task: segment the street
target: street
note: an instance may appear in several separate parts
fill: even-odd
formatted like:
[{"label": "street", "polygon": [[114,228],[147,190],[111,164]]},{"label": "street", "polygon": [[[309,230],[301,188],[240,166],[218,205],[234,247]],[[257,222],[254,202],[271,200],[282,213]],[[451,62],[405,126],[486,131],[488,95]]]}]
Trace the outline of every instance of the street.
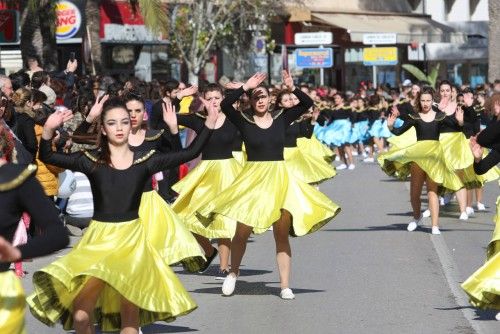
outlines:
[{"label": "street", "polygon": [[[492,182],[486,186],[484,202],[488,211],[476,214],[466,222],[458,221],[457,202],[453,202],[440,213],[441,236],[432,236],[428,225],[412,233],[405,231],[410,215],[408,183],[387,177],[376,164],[365,164],[358,162],[354,171],[339,171],[335,178],[321,185],[320,189],[341,206],[342,210],[338,216],[317,233],[292,240],[292,288],[296,296],[296,300],[286,301],[279,299],[279,278],[275,262],[273,237],[271,232],[251,238],[243,262],[242,272],[233,297],[221,296],[221,281],[215,281],[212,275],[216,270],[203,275],[186,274],[179,266],[174,268],[200,307],[194,312],[169,324],[160,322],[143,328],[143,333],[354,333],[500,333],[500,323],[494,319],[495,312],[477,311],[470,307],[459,285],[484,262],[486,246],[492,234],[498,183]],[[26,263],[25,268],[29,273],[23,280],[27,295],[32,291],[31,280],[33,271],[54,260],[66,251]],[[27,333],[64,333],[60,325],[50,329],[36,320],[27,312]]]}]

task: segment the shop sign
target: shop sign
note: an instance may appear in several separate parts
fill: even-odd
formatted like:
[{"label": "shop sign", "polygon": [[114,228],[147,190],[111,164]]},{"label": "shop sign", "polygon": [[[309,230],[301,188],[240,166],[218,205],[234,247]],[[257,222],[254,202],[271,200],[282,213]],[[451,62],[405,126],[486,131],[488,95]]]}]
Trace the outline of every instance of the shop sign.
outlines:
[{"label": "shop sign", "polygon": [[365,33],[367,34],[363,34],[363,44],[368,45],[392,45],[397,43],[397,34],[395,33]]},{"label": "shop sign", "polygon": [[397,65],[398,61],[398,49],[395,47],[382,47],[380,48],[364,48],[363,53],[363,64],[366,66]]},{"label": "shop sign", "polygon": [[72,2],[68,1],[59,1],[56,5],[56,38],[59,40],[64,40],[76,37],[82,25],[82,15],[80,10],[77,5]]},{"label": "shop sign", "polygon": [[5,44],[15,43],[19,42],[19,22],[18,11],[14,10],[0,10],[0,43],[2,44],[7,43]]},{"label": "shop sign", "polygon": [[156,42],[161,40],[160,36],[155,35],[143,25],[139,25],[117,24],[109,23],[104,25],[104,42],[138,42],[142,43],[147,42]]},{"label": "shop sign", "polygon": [[295,61],[297,67],[306,68],[328,68],[333,66],[333,48],[300,48],[295,50]]},{"label": "shop sign", "polygon": [[333,39],[332,33],[330,32],[313,32],[309,33],[295,33],[294,37],[294,41],[296,45],[328,45],[332,43]]}]

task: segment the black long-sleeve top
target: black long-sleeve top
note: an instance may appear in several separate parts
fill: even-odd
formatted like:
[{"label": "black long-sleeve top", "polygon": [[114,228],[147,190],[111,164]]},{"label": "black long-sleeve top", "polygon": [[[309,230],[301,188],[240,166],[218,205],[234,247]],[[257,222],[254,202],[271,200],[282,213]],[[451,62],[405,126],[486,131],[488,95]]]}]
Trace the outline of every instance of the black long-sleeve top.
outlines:
[{"label": "black long-sleeve top", "polygon": [[328,113],[330,121],[329,121],[328,125],[332,123],[336,120],[348,119],[351,123],[355,123],[355,115],[351,108],[348,106],[344,106],[340,107],[337,107],[332,110]]},{"label": "black long-sleeve top", "polygon": [[313,106],[313,100],[299,89],[295,89],[293,92],[300,101],[298,105],[290,108],[281,110],[273,116],[273,121],[270,127],[265,129],[258,126],[250,115],[239,112],[232,106],[240,97],[245,91],[240,87],[239,89],[229,92],[221,103],[221,108],[231,122],[237,127],[240,132],[245,145],[248,157],[248,161],[283,161],[283,152],[285,141],[285,132],[292,122],[299,118],[303,114],[308,111],[309,108]]},{"label": "black long-sleeve top", "polygon": [[[29,240],[27,244],[16,246],[20,249],[22,259],[32,258],[46,255],[64,247],[69,243],[69,238],[65,229],[59,218],[58,213],[54,205],[45,194],[41,186],[35,177],[36,170],[36,166],[30,165],[6,164],[0,167],[0,235],[8,241],[12,241],[20,219],[23,213],[26,212],[31,216],[31,224],[45,232]],[[0,273],[9,270],[10,263],[0,262]]]},{"label": "black long-sleeve top", "polygon": [[[179,134],[172,135],[169,131],[164,129],[160,130],[153,130],[147,129],[145,135],[144,141],[140,145],[136,146],[129,145],[131,150],[134,152],[148,152],[154,150],[164,153],[180,151],[182,148],[180,140]],[[153,189],[151,180],[148,180],[144,187],[144,192],[152,191]]]},{"label": "black long-sleeve top", "polygon": [[[238,128],[226,118],[222,126],[214,130],[208,142],[203,149],[202,154],[202,160],[219,160],[232,158],[232,154],[234,142],[238,140],[239,135]],[[204,126],[205,119],[204,115],[191,113],[191,114],[177,114],[178,124],[189,128],[193,130],[198,134]],[[240,145],[240,151],[241,149],[241,143]]]},{"label": "black long-sleeve top", "polygon": [[362,109],[364,110],[357,110],[354,112],[355,118],[355,123],[366,121],[369,121],[371,116],[371,113],[366,109]]},{"label": "black long-sleeve top", "polygon": [[407,100],[403,100],[396,106],[399,112],[400,113],[399,118],[405,121],[409,119],[410,115],[414,113],[414,109],[410,102]]},{"label": "black long-sleeve top", "polygon": [[38,147],[38,145],[35,130],[35,123],[34,119],[25,113],[20,113],[17,117],[16,128],[15,133],[26,149],[33,157],[33,161],[35,161],[36,154]]},{"label": "black long-sleeve top", "polygon": [[[160,100],[153,104],[150,118],[149,119],[149,127],[152,129],[160,130],[162,129],[164,125],[163,116],[163,110],[162,105],[164,101],[165,100],[161,99]],[[180,109],[180,103],[181,101],[175,97],[174,96],[171,100],[172,104],[175,109],[176,112],[178,113]]]},{"label": "black long-sleeve top", "polygon": [[424,122],[418,114],[410,114],[408,118],[401,127],[397,128],[393,128],[389,131],[396,135],[401,135],[412,127],[416,128],[417,141],[430,140],[439,140],[439,136],[443,128],[460,128],[460,127],[454,117],[448,117],[445,113],[441,112],[437,112],[433,121],[429,122]]},{"label": "black long-sleeve top", "polygon": [[480,146],[485,147],[491,149],[490,153],[486,157],[480,161],[474,163],[474,170],[476,174],[481,175],[487,172],[491,168],[500,162],[500,120],[494,120],[482,131],[477,135],[477,141]]},{"label": "black long-sleeve top", "polygon": [[49,141],[42,139],[40,145],[40,159],[46,163],[86,174],[89,179],[93,195],[94,209],[93,219],[106,222],[120,222],[132,220],[137,218],[140,201],[145,184],[153,174],[191,160],[199,154],[213,131],[205,127],[189,147],[181,151],[168,153],[142,152],[134,152],[134,162],[129,168],[121,170],[113,168],[109,165],[98,163],[97,158],[87,151],[70,154],[64,154],[53,152]]},{"label": "black long-sleeve top", "polygon": [[463,109],[464,113],[464,119],[463,132],[467,138],[471,138],[470,137],[475,135],[476,134],[480,131],[480,116],[474,108],[473,106],[468,107],[464,105]]},{"label": "black long-sleeve top", "polygon": [[307,138],[311,138],[313,133],[314,125],[311,124],[310,119],[305,119],[305,120],[293,122],[286,130],[285,137],[285,147],[297,147],[297,139],[303,137]]}]

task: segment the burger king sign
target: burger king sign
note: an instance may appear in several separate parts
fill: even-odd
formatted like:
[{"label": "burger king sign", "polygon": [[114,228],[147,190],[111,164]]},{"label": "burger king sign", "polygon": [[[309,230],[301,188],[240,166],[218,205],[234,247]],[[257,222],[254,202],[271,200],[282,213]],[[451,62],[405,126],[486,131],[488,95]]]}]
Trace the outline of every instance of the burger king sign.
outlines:
[{"label": "burger king sign", "polygon": [[56,6],[56,14],[57,18],[56,25],[56,38],[60,40],[68,39],[74,37],[78,32],[82,23],[82,16],[79,9],[76,5],[69,1],[59,1]]}]

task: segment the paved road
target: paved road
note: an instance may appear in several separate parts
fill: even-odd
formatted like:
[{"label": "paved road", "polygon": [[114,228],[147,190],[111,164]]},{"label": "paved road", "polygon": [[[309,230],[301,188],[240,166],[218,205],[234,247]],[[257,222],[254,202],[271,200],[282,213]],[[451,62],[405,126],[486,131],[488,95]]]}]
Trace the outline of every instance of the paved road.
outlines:
[{"label": "paved road", "polygon": [[[279,281],[274,258],[274,244],[271,231],[251,239],[243,262],[244,266],[233,297],[221,297],[221,283],[206,275],[190,275],[174,268],[200,306],[195,312],[170,324],[158,323],[144,328],[143,333],[181,333],[185,332],[220,333],[453,333],[500,333],[500,323],[495,321],[492,312],[475,312],[460,295],[459,284],[483,263],[485,247],[493,229],[494,202],[499,191],[496,183],[487,185],[485,199],[489,212],[478,214],[467,222],[459,222],[453,205],[446,209],[441,220],[442,236],[432,236],[427,228],[409,234],[405,229],[410,215],[408,184],[386,177],[376,165],[364,165],[359,163],[354,171],[341,171],[336,178],[322,185],[320,189],[342,206],[340,215],[320,231],[312,235],[292,240],[293,260],[292,286],[297,300],[284,301],[279,298]],[[28,333],[64,333],[61,327],[47,328],[28,315]],[[55,258],[59,254],[48,258],[39,259],[26,265],[30,272]],[[24,281],[27,292],[32,290],[29,276]]]}]

